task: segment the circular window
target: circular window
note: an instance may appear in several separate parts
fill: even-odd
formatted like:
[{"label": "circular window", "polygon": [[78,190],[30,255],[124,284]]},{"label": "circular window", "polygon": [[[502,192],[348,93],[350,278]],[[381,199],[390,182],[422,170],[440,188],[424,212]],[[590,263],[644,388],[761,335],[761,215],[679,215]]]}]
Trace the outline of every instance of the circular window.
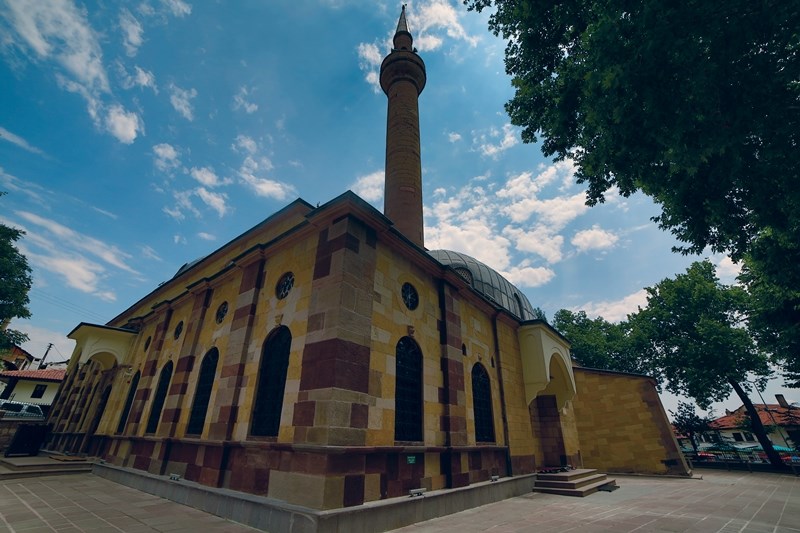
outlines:
[{"label": "circular window", "polygon": [[177,340],[180,336],[182,332],[183,328],[183,321],[180,321],[176,326],[174,332],[174,339],[176,339]]},{"label": "circular window", "polygon": [[294,276],[292,272],[288,272],[282,275],[277,284],[275,289],[277,298],[279,299],[283,299],[287,297],[293,286],[294,282]]},{"label": "circular window", "polygon": [[145,352],[148,350],[151,343],[152,337],[150,336],[149,335],[144,344],[144,350]]},{"label": "circular window", "polygon": [[216,323],[221,324],[224,319],[228,311],[228,304],[226,300],[217,309],[215,317]]},{"label": "circular window", "polygon": [[417,291],[414,286],[409,283],[404,283],[401,290],[401,295],[404,303],[409,310],[413,310],[417,308],[419,303],[419,297]]}]

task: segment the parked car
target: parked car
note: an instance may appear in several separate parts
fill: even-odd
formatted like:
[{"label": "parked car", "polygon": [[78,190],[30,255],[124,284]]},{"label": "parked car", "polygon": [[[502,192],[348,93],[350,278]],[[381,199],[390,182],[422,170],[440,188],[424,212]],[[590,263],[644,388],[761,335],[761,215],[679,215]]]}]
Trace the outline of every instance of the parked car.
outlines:
[{"label": "parked car", "polygon": [[43,411],[39,405],[13,401],[9,400],[0,400],[0,410],[6,418],[20,418],[41,419],[45,418]]}]

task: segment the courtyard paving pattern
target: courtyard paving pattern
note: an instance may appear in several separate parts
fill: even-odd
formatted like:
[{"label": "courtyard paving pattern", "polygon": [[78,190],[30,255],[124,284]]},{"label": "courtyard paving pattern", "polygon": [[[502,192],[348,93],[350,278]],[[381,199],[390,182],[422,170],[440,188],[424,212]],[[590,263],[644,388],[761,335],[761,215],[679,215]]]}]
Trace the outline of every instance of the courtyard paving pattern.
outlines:
[{"label": "courtyard paving pattern", "polygon": [[[744,532],[761,533],[800,532],[800,478],[787,475],[716,471],[698,471],[704,479],[664,479],[645,477],[616,476],[620,489],[611,493],[599,492],[583,499],[533,493],[395,530],[403,533],[478,532],[506,533],[511,532]],[[251,528],[129,488],[90,474],[66,475],[0,481],[0,532],[99,531],[147,532],[158,531],[205,533],[210,532],[253,532]]]},{"label": "courtyard paving pattern", "polygon": [[703,479],[660,479],[649,477],[615,476],[620,488],[612,493],[599,492],[584,498],[576,498],[533,493],[395,530],[396,533],[483,532],[501,533],[518,532],[718,532],[723,533],[744,532],[759,533],[800,532],[800,478],[788,475],[696,470],[695,475]]}]

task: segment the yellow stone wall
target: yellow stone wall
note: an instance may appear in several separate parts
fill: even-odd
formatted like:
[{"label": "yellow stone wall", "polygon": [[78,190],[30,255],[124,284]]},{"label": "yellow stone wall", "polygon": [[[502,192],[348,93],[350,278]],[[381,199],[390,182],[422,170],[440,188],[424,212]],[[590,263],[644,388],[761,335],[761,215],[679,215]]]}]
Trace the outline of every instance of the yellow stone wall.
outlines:
[{"label": "yellow stone wall", "polygon": [[652,380],[644,376],[599,371],[574,367],[574,371],[578,392],[573,402],[583,463],[585,467],[610,472],[627,472],[647,474],[686,474],[688,469],[672,432]]},{"label": "yellow stone wall", "polygon": [[482,364],[490,377],[492,405],[492,411],[496,445],[505,445],[502,419],[497,362],[494,357],[495,350],[492,317],[469,302],[462,299],[460,303],[462,340],[466,348],[466,355],[463,359],[464,367],[464,377],[467,412],[467,424],[468,444],[476,445],[474,407],[472,384],[472,370],[476,363]]},{"label": "yellow stone wall", "polygon": [[[370,406],[366,445],[377,446],[394,446],[394,405],[396,369],[395,352],[398,341],[405,336],[412,336],[422,350],[424,382],[423,394],[424,404],[424,421],[423,434],[425,445],[438,446],[445,444],[445,436],[438,423],[445,410],[439,400],[439,388],[444,386],[440,364],[441,348],[439,341],[438,323],[439,313],[438,290],[433,277],[418,266],[380,240],[377,245],[377,257],[374,281],[374,296],[371,335],[370,380],[370,394],[375,397],[375,405]],[[414,310],[409,310],[402,301],[400,289],[405,282],[411,283],[419,293],[419,306]]]}]

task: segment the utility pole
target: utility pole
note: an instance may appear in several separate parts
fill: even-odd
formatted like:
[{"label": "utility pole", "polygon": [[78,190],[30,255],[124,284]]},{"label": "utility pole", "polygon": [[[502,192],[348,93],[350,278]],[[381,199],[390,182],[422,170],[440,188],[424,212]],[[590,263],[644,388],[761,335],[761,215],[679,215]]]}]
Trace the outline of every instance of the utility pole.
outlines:
[{"label": "utility pole", "polygon": [[53,343],[49,343],[45,353],[41,359],[39,365],[39,369],[43,369],[46,368],[45,361],[46,358],[51,348],[53,347]]}]

